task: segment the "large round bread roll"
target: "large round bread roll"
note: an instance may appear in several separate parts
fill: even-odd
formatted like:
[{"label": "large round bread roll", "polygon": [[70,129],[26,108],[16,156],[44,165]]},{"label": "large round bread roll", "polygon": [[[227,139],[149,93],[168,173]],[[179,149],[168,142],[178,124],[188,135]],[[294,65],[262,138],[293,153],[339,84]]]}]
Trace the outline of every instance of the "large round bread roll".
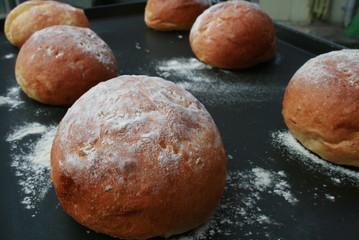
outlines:
[{"label": "large round bread roll", "polygon": [[53,143],[51,155],[51,174],[57,196],[64,210],[77,221],[95,231],[126,239],[145,239],[157,236],[169,236],[182,233],[206,223],[214,212],[219,202],[224,189],[226,174],[226,158],[220,134],[213,120],[202,104],[189,93],[173,83],[160,78],[143,76],[121,76],[99,84],[82,96],[68,111],[60,123]]},{"label": "large round bread roll", "polygon": [[211,6],[210,0],[148,0],[146,5],[145,12],[145,22],[148,27],[158,30],[163,31],[172,31],[176,30],[189,31],[198,16],[206,9]]},{"label": "large round bread roll", "polygon": [[295,74],[289,83],[285,92],[283,103],[283,115],[285,122],[293,136],[297,139],[307,148],[320,156],[324,159],[334,163],[355,166],[359,166],[359,50],[341,50],[320,55],[306,62]]},{"label": "large round bread roll", "polygon": [[82,27],[89,27],[89,22],[83,10],[66,4],[54,1],[26,1],[14,8],[8,15],[5,22],[4,31],[7,38],[13,45],[21,47],[30,36],[35,32],[46,27],[57,25],[68,25]]},{"label": "large round bread roll", "polygon": [[61,25],[56,25],[40,30],[34,33],[23,46],[20,50],[17,58],[15,67],[16,79],[22,89],[30,98],[46,104],[59,105],[70,105],[76,101],[82,94],[99,82],[110,79],[118,75],[117,68],[117,63],[113,54],[108,45],[89,28],[85,28]]},{"label": "large round bread roll", "polygon": [[219,3],[214,5],[202,13],[197,19],[190,32],[190,44],[193,51],[199,60],[215,67],[229,69],[239,69],[251,67],[257,64],[268,60],[274,55],[276,47],[276,39],[274,27],[271,19],[266,13],[259,9],[258,5],[244,1],[235,0]]}]

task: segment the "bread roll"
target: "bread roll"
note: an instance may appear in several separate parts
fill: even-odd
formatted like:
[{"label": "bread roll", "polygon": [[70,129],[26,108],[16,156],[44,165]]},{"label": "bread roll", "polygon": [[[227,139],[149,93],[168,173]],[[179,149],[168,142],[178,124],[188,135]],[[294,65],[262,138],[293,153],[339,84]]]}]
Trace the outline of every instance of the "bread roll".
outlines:
[{"label": "bread roll", "polygon": [[297,139],[307,148],[326,160],[339,164],[359,166],[359,54],[359,50],[341,50],[320,55],[306,62],[295,74],[289,83],[285,92],[283,103],[283,115],[285,122],[293,136]]},{"label": "bread roll", "polygon": [[211,6],[211,2],[207,0],[148,0],[146,5],[145,12],[145,22],[148,27],[158,30],[163,31],[172,31],[176,30],[183,31],[189,31],[198,16],[206,9]]},{"label": "bread roll", "polygon": [[22,89],[30,98],[46,104],[59,105],[71,105],[76,100],[85,92],[93,86],[100,82],[117,76],[117,64],[114,56],[109,46],[92,31],[88,28],[74,27],[73,26],[57,25],[40,30],[34,33],[23,46],[20,50],[16,62],[15,69],[16,79]]},{"label": "bread roll", "polygon": [[5,22],[4,31],[7,38],[12,44],[20,48],[28,38],[35,32],[46,27],[56,25],[69,25],[83,27],[89,27],[89,22],[83,10],[66,4],[54,1],[26,1],[14,8],[8,15]]},{"label": "bread roll", "polygon": [[272,57],[275,52],[276,46],[276,38],[273,23],[269,16],[256,5],[245,1],[228,1],[214,5],[202,13],[197,19],[190,32],[190,44],[193,51],[198,59],[214,67],[229,69],[238,69],[247,68],[268,60]]},{"label": "bread roll", "polygon": [[143,76],[121,76],[97,85],[82,96],[69,110],[59,125],[52,147],[51,158],[51,174],[57,196],[64,210],[78,222],[96,231],[125,239],[145,239],[157,236],[168,236],[182,233],[206,223],[214,212],[223,192],[226,176],[226,158],[220,134],[213,120],[202,104],[189,93],[173,83],[160,78]]}]

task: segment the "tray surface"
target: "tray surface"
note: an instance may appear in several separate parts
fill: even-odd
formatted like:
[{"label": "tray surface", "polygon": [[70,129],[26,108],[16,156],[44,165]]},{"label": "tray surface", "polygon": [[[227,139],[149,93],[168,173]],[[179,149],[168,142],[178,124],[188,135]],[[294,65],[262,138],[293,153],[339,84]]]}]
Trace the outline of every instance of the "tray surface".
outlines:
[{"label": "tray surface", "polygon": [[[120,74],[139,74],[162,77],[177,83],[189,91],[203,103],[214,119],[222,135],[228,159],[228,175],[226,188],[220,205],[210,223],[194,231],[171,239],[356,239],[359,234],[359,173],[357,169],[338,166],[325,162],[308,152],[292,139],[285,127],[281,114],[281,104],[286,85],[297,69],[318,53],[318,48],[311,48],[310,39],[306,41],[307,48],[295,47],[289,39],[281,38],[280,25],[278,29],[279,42],[275,56],[269,61],[247,70],[231,71],[212,68],[196,60],[189,46],[188,33],[184,32],[167,33],[154,31],[146,27],[143,20],[143,3],[130,6],[122,6],[93,9],[87,11],[93,29],[112,49],[118,62]],[[0,37],[0,124],[0,188],[2,192],[0,199],[0,239],[113,239],[108,236],[97,233],[81,226],[64,213],[59,205],[49,178],[49,168],[33,163],[43,161],[52,135],[56,126],[66,112],[67,108],[43,105],[27,98],[16,84],[14,69],[18,49],[9,44],[2,31]],[[327,46],[323,43],[319,43],[323,51],[335,50],[338,46]]]}]

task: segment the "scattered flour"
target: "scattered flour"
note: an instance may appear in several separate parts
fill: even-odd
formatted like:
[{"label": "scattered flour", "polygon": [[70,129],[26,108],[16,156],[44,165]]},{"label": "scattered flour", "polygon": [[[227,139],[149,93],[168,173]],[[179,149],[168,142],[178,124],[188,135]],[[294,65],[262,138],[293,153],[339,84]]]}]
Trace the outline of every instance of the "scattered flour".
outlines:
[{"label": "scattered flour", "polygon": [[12,53],[10,53],[5,55],[1,58],[4,59],[10,59],[15,57],[16,55]]},{"label": "scattered flour", "polygon": [[349,169],[339,165],[333,164],[324,160],[312,153],[304,147],[291,135],[289,131],[285,130],[286,131],[276,131],[271,133],[272,141],[274,146],[278,148],[282,148],[283,147],[287,150],[289,154],[296,157],[296,159],[300,159],[308,168],[313,170],[318,171],[329,176],[333,182],[337,184],[341,182],[341,179],[345,179],[351,181],[352,183],[359,184],[359,172],[355,171]]},{"label": "scattered flour", "polygon": [[172,75],[178,76],[182,78],[190,80],[194,82],[207,82],[207,83],[211,81],[210,74],[206,75],[201,71],[212,69],[212,67],[208,65],[201,62],[194,58],[185,59],[185,58],[173,59],[166,61],[160,62],[157,68],[159,72],[158,73],[164,77],[168,77]]},{"label": "scattered flour", "polygon": [[36,209],[38,203],[43,200],[51,186],[50,173],[50,155],[52,142],[56,132],[56,126],[45,126],[38,123],[30,123],[18,127],[6,137],[6,141],[10,143],[11,159],[12,157],[11,167],[13,167],[15,171],[15,175],[19,178],[18,183],[21,188],[21,203],[24,204],[26,209]]},{"label": "scattered flour", "polygon": [[[282,201],[289,207],[297,204],[299,200],[294,196],[287,181],[287,175],[282,171],[275,171],[267,170],[259,167],[255,167],[249,170],[239,171],[228,171],[227,180],[225,191],[219,208],[212,219],[209,223],[189,233],[172,238],[178,240],[217,239],[218,235],[223,236],[230,237],[235,240],[239,233],[243,236],[249,236],[253,235],[254,238],[260,238],[271,239],[272,235],[269,231],[269,227],[273,228],[285,225],[285,222],[281,222],[281,219],[275,219],[275,217],[266,215],[265,211],[260,208],[261,204],[266,202],[268,195],[272,197],[278,198],[277,202]],[[264,231],[258,232],[253,231],[257,229],[259,224]]]},{"label": "scattered flour", "polygon": [[329,194],[325,194],[326,199],[327,199],[334,202],[335,200],[335,196]]},{"label": "scattered flour", "polygon": [[206,103],[212,106],[227,104],[231,104],[232,105],[238,101],[246,103],[253,102],[255,103],[266,102],[271,99],[274,99],[278,93],[283,91],[282,87],[257,83],[253,81],[245,81],[248,80],[245,75],[238,75],[236,81],[233,82],[233,72],[228,70],[217,69],[201,62],[195,58],[174,58],[168,60],[155,63],[156,73],[160,76],[168,80],[174,81],[178,85],[179,85],[201,99],[201,101],[203,97]]},{"label": "scattered flour", "polygon": [[0,96],[0,106],[2,106],[4,105],[9,107],[9,111],[13,111],[12,110],[17,108],[23,104],[24,102],[20,100],[20,96],[19,94],[21,90],[22,89],[18,86],[8,89],[6,96]]},{"label": "scattered flour", "polygon": [[16,129],[13,133],[8,136],[6,140],[9,142],[17,141],[22,139],[27,136],[35,134],[41,134],[45,133],[47,129],[46,126],[44,126],[38,123],[31,123],[24,126],[22,126]]}]

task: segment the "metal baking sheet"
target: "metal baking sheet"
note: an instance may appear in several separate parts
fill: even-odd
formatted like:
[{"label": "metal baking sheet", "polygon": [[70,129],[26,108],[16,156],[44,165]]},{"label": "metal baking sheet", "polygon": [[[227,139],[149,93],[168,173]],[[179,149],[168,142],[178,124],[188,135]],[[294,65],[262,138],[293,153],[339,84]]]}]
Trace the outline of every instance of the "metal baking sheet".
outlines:
[{"label": "metal baking sheet", "polygon": [[[228,158],[228,180],[221,204],[210,223],[200,229],[172,239],[357,239],[359,235],[359,171],[355,168],[342,167],[327,163],[296,145],[288,135],[281,114],[281,104],[286,85],[296,70],[309,59],[318,54],[342,48],[335,44],[276,25],[279,40],[275,56],[267,62],[246,70],[231,71],[212,68],[198,62],[190,49],[187,32],[159,32],[147,28],[143,22],[144,4],[114,5],[86,10],[92,29],[112,48],[118,61],[120,74],[140,74],[163,77],[184,87],[200,100],[212,115],[222,135]],[[7,41],[2,30],[0,34],[0,171],[0,238],[5,240],[28,239],[113,239],[81,226],[63,212],[58,202],[51,184],[47,181],[48,171],[32,172],[21,167],[21,162],[33,153],[36,144],[49,127],[56,126],[66,112],[67,108],[44,105],[29,99],[18,89],[14,75],[14,67],[18,50]],[[20,128],[31,125],[39,131],[21,133]]]}]

